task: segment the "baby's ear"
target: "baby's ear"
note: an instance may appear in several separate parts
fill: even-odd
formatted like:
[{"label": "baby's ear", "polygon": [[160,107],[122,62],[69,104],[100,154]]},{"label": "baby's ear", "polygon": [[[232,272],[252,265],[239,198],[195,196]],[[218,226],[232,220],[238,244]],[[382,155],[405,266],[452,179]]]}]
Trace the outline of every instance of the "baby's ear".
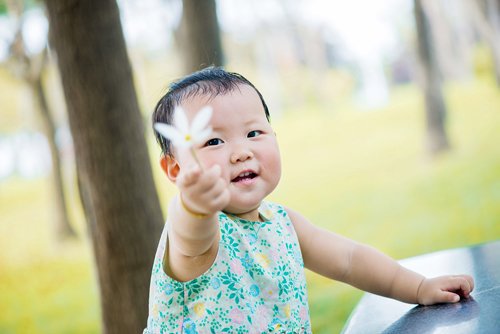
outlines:
[{"label": "baby's ear", "polygon": [[160,160],[160,164],[163,170],[171,182],[175,183],[179,173],[180,169],[180,167],[177,161],[174,157],[168,155],[164,155]]}]

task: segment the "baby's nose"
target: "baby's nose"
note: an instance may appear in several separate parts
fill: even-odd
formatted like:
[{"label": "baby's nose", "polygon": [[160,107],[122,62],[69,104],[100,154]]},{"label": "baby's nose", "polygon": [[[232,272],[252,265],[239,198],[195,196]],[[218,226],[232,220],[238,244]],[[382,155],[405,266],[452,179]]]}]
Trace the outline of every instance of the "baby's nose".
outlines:
[{"label": "baby's nose", "polygon": [[235,150],[231,156],[231,163],[243,162],[249,159],[252,159],[254,156],[253,152],[247,148],[240,148],[236,150]]}]

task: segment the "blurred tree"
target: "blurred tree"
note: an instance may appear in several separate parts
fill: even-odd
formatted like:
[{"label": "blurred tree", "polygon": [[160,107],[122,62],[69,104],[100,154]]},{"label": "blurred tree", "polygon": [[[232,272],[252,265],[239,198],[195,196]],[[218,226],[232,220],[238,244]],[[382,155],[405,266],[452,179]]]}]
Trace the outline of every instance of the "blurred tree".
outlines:
[{"label": "blurred tree", "polygon": [[453,10],[447,7],[450,2],[438,1],[429,1],[425,2],[425,12],[432,28],[433,44],[438,64],[443,80],[469,79],[472,74],[472,63],[470,55],[470,50],[473,44],[473,29],[468,23],[467,15],[465,12],[466,8],[462,0],[453,1]]},{"label": "blurred tree", "polygon": [[498,86],[500,87],[500,0],[486,0],[486,10],[491,33],[491,45],[490,47],[493,59],[494,64],[495,78]]},{"label": "blurred tree", "polygon": [[42,78],[43,73],[46,66],[47,56],[47,51],[45,47],[38,55],[29,55],[26,49],[22,31],[24,22],[23,17],[23,13],[25,9],[25,5],[23,0],[9,0],[7,3],[9,15],[17,22],[17,26],[13,40],[9,47],[9,58],[7,65],[14,74],[22,80],[29,88],[32,95],[34,96],[42,123],[42,130],[46,137],[49,144],[52,163],[52,176],[51,176],[54,198],[53,203],[55,207],[55,234],[57,240],[63,240],[70,237],[75,237],[76,233],[70,223],[64,192],[64,185],[62,167],[60,153],[56,141],[56,123],[48,104]]},{"label": "blurred tree", "polygon": [[488,46],[490,50],[493,62],[493,68],[497,85],[500,86],[500,0],[471,0],[467,2],[471,17],[477,31],[481,38]]},{"label": "blurred tree", "polygon": [[152,262],[162,227],[162,215],[153,180],[145,138],[144,126],[139,109],[116,0],[46,0],[50,29],[50,41],[55,50],[63,85],[71,131],[73,136],[80,189],[85,213],[91,234],[100,287],[103,324],[104,333],[140,333],[145,326],[148,312],[148,292]]},{"label": "blurred tree", "polygon": [[422,74],[421,83],[424,91],[426,114],[427,142],[427,147],[430,153],[435,155],[450,148],[445,128],[446,108],[445,102],[443,97],[441,83],[442,79],[433,43],[432,27],[425,10],[425,0],[414,0],[414,13],[417,31],[417,45]]},{"label": "blurred tree", "polygon": [[176,39],[183,55],[184,61],[184,69],[187,74],[210,65],[220,66],[224,65],[224,58],[216,9],[216,0],[183,0],[183,6],[181,23],[176,35]]},{"label": "blurred tree", "polygon": [[[300,14],[297,8],[295,0],[278,0],[277,4],[282,9],[284,16],[285,29],[289,38],[293,44],[294,56],[296,57],[299,64],[304,66],[308,69],[307,74],[310,78],[301,78],[307,80],[311,83],[312,89],[307,93],[312,103],[317,103],[321,106],[326,106],[329,99],[331,99],[329,88],[325,81],[328,71],[327,46],[326,41],[320,27],[308,27],[300,22]],[[269,35],[268,27],[264,27],[264,35]],[[255,3],[255,9],[259,10],[258,5]],[[276,49],[273,45],[272,49]]]},{"label": "blurred tree", "polygon": [[496,37],[500,39],[500,0],[486,0],[487,2],[487,9],[489,20],[490,21],[493,28],[496,33]]}]

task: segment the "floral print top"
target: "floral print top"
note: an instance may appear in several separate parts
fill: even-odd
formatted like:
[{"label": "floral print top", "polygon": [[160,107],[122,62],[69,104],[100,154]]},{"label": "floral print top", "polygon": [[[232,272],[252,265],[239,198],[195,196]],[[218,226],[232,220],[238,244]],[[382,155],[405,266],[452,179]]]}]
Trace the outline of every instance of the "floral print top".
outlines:
[{"label": "floral print top", "polygon": [[163,257],[167,239],[167,225],[165,226],[157,251],[153,267],[150,291],[148,324],[143,334],[163,333],[311,333],[303,260],[295,230],[286,212],[282,206],[264,201],[258,209],[263,222],[252,222],[224,213],[219,214],[221,236],[218,253],[212,266],[202,275],[188,282],[179,282],[166,275],[163,269]]}]

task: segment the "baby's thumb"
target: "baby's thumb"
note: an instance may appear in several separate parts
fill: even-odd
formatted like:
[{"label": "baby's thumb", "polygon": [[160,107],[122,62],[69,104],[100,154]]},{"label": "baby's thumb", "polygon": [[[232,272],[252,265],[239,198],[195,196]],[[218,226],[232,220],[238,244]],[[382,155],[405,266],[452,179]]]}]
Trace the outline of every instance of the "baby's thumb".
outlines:
[{"label": "baby's thumb", "polygon": [[455,303],[459,301],[460,300],[460,296],[457,294],[452,292],[446,291],[442,291],[438,293],[438,301],[436,302],[443,303]]},{"label": "baby's thumb", "polygon": [[197,165],[190,167],[185,173],[181,173],[181,174],[178,180],[178,184],[182,186],[189,186],[195,183],[198,179],[201,171]]},{"label": "baby's thumb", "polygon": [[217,177],[221,176],[221,169],[220,165],[216,164],[211,167],[209,171],[210,173],[213,177]]}]

